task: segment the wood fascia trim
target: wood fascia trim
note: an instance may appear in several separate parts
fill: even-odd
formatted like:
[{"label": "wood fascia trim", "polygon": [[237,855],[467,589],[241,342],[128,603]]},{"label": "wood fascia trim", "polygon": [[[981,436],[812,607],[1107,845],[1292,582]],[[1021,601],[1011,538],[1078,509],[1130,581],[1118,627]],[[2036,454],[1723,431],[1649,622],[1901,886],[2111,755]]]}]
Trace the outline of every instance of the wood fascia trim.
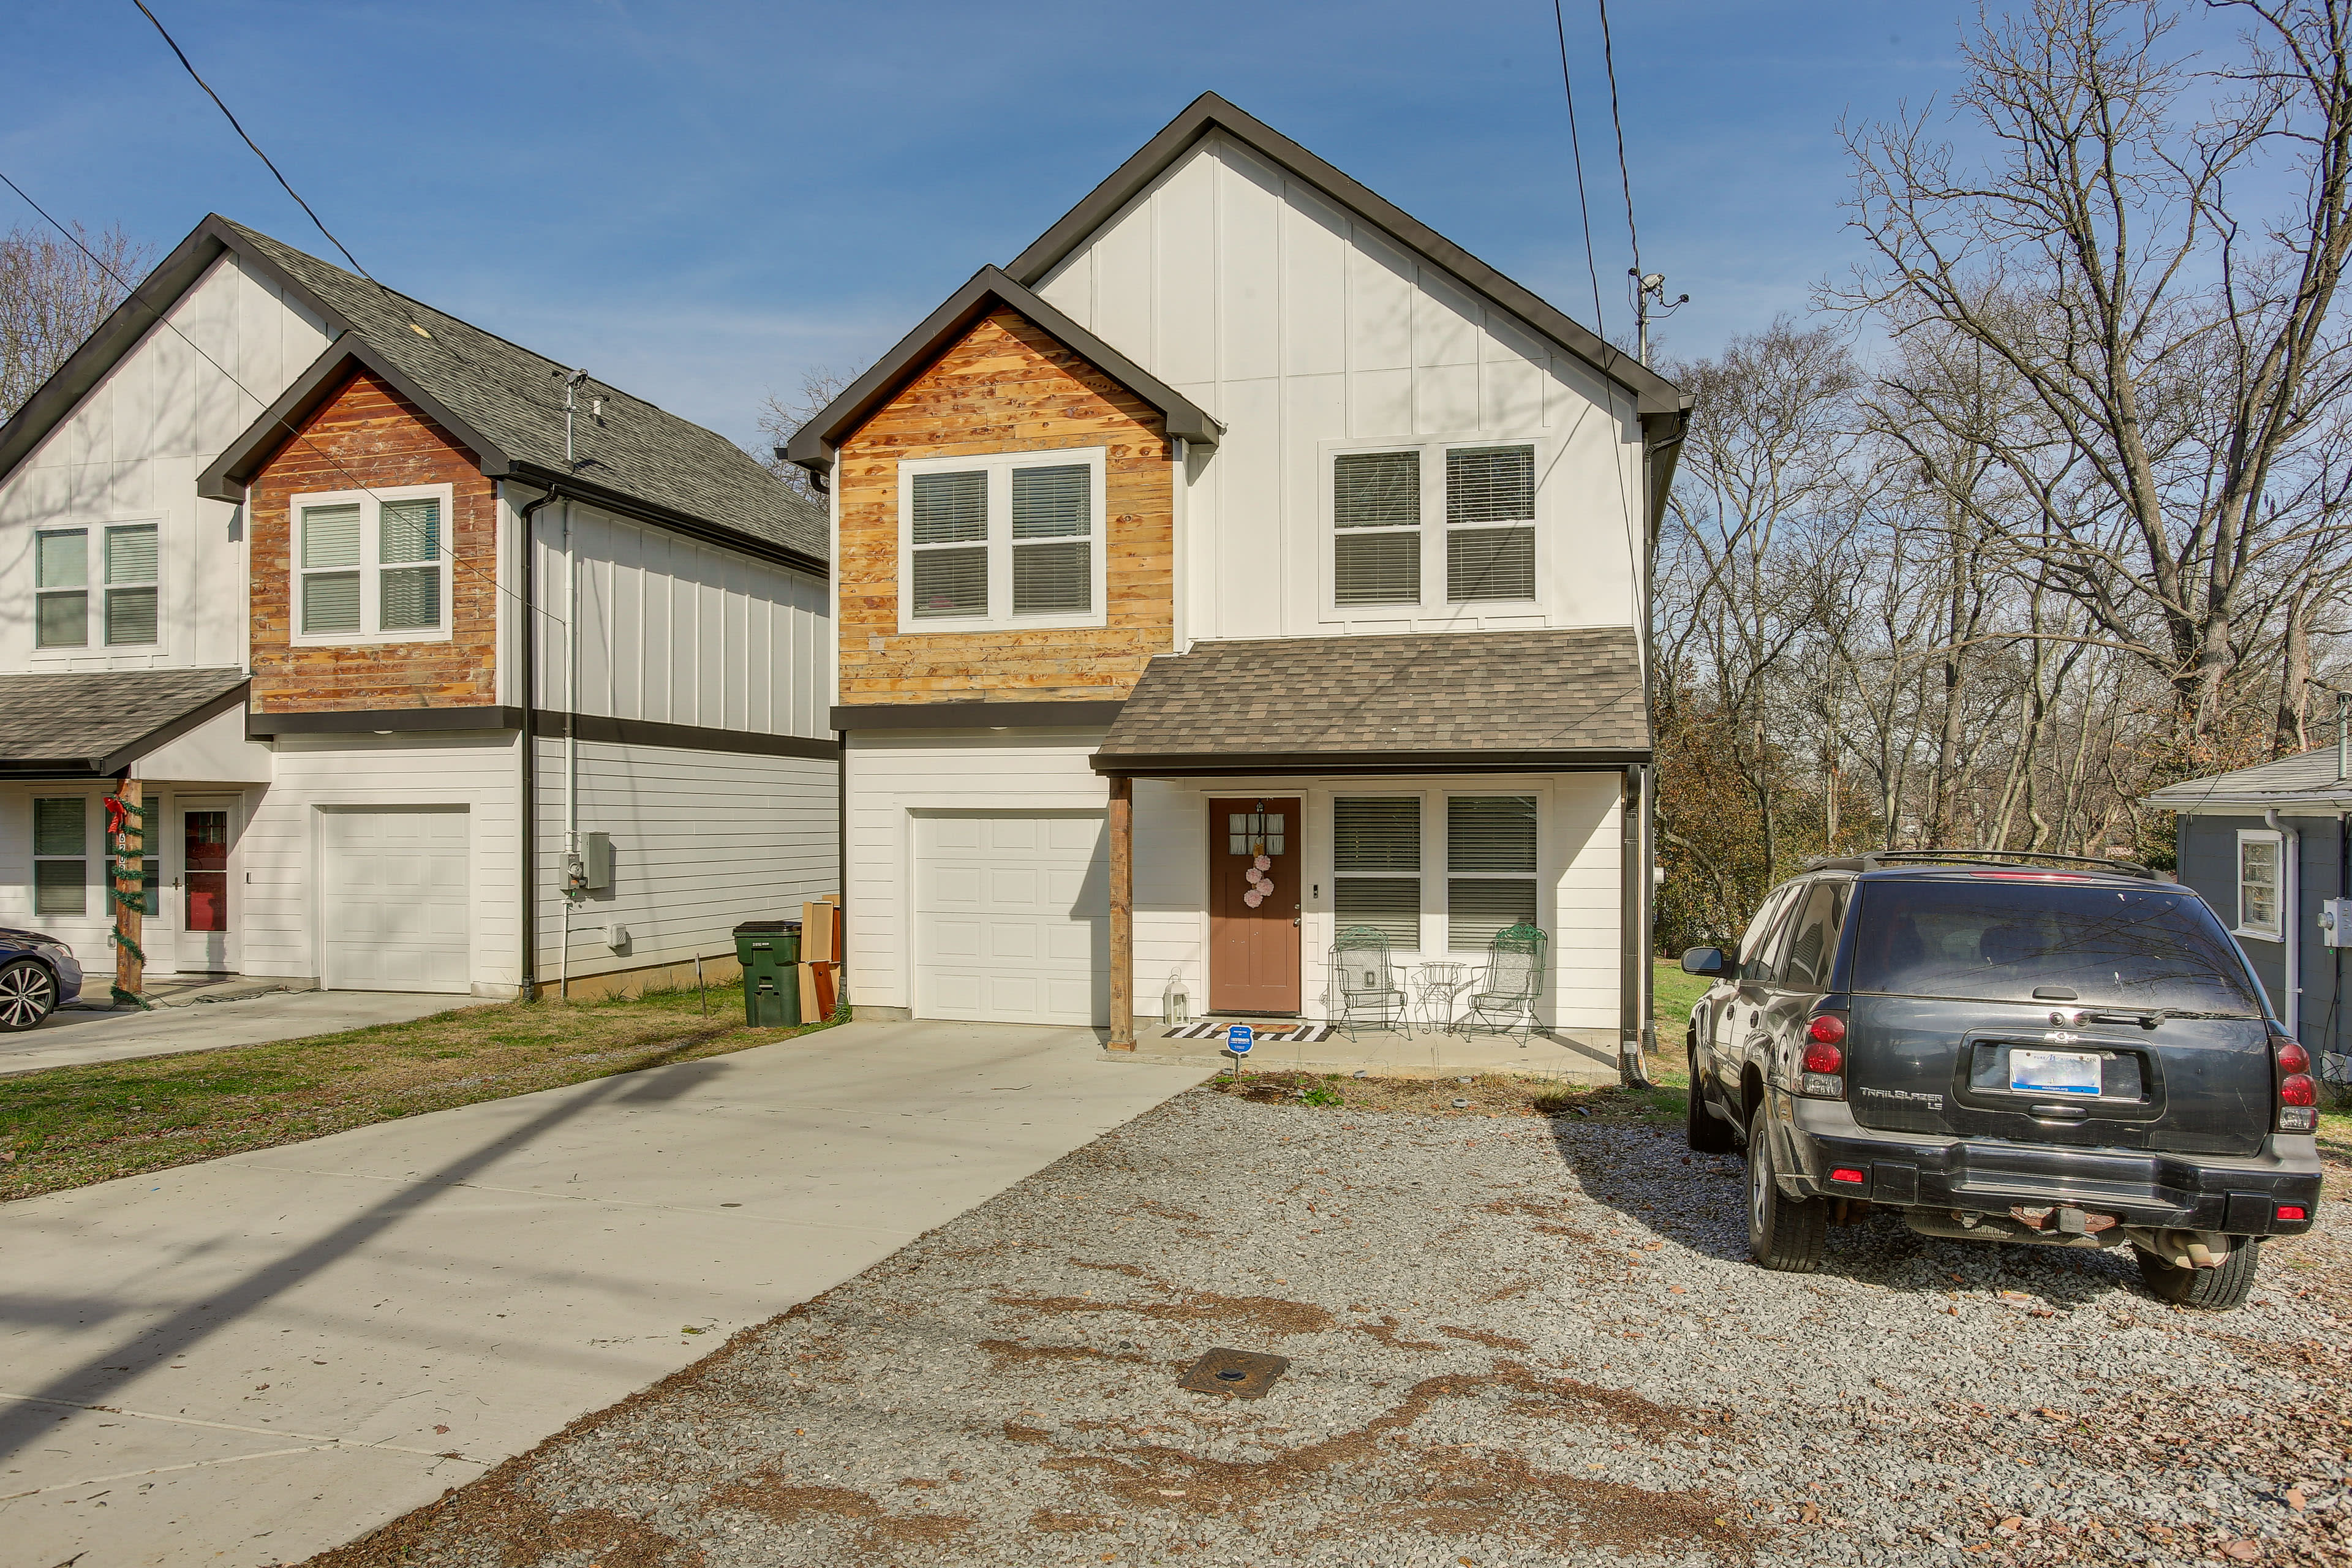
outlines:
[{"label": "wood fascia trim", "polygon": [[1160,413],[1168,437],[1213,447],[1225,428],[1220,421],[1001,269],[987,265],[803,427],[784,450],[788,461],[817,474],[830,471],[839,447],[995,306],[1014,311]]}]

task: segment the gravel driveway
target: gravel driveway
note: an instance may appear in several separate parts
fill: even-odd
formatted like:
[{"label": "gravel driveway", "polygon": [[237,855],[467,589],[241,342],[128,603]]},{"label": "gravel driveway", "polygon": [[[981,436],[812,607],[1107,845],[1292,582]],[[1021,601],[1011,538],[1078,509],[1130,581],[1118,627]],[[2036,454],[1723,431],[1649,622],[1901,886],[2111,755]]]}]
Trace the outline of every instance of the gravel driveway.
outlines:
[{"label": "gravel driveway", "polygon": [[[824,1296],[732,1340],[708,1359],[370,1537],[313,1561],[324,1568],[426,1563],[449,1568],[712,1568],[839,1563],[1368,1563],[2352,1562],[2352,1408],[2342,1174],[2313,1237],[2272,1244],[2253,1305],[2220,1318],[2168,1309],[2139,1292],[2128,1258],[1924,1241],[1883,1215],[1833,1231],[1831,1265],[1816,1278],[1766,1275],[1745,1261],[1738,1161],[1685,1154],[1678,1131],[1528,1109],[1521,1089],[1483,1081],[1462,1113],[1402,1103],[1391,1110],[1257,1103],[1209,1088],[1187,1093],[1080,1151]],[[1213,1346],[1274,1352],[1291,1363],[1263,1399],[1181,1392],[1177,1375]]]}]

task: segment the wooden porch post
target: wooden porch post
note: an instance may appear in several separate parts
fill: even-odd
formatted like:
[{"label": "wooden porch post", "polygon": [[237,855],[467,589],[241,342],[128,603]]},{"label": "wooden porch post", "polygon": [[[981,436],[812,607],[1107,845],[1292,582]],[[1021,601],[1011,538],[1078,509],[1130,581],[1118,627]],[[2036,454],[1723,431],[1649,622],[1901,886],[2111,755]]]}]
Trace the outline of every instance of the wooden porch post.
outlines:
[{"label": "wooden porch post", "polygon": [[114,795],[121,805],[120,826],[109,834],[108,875],[109,899],[114,917],[116,967],[112,1000],[141,1006],[145,959],[142,952],[145,842],[142,784],[139,779],[125,776],[118,781]]},{"label": "wooden porch post", "polygon": [[1108,816],[1108,832],[1110,1018],[1109,1050],[1135,1050],[1132,940],[1132,779],[1126,774],[1110,775]]}]

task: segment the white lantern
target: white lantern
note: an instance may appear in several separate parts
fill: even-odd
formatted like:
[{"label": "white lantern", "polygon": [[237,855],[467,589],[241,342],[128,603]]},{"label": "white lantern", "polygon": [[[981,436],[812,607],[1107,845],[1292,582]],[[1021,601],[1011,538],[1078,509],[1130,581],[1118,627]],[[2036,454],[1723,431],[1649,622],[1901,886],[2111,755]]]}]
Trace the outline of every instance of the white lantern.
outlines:
[{"label": "white lantern", "polygon": [[1181,1027],[1192,1022],[1190,997],[1180,972],[1172,972],[1163,996],[1163,1017],[1170,1027]]}]

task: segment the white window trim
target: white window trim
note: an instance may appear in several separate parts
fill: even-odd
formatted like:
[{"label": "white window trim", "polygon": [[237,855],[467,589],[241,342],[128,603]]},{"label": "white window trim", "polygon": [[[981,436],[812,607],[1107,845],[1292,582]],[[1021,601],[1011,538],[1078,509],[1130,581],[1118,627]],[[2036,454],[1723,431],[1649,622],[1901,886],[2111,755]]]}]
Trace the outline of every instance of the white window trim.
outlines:
[{"label": "white window trim", "polygon": [[[1108,625],[1107,584],[1109,520],[1107,503],[1107,447],[1098,447],[1036,449],[960,457],[904,459],[898,466],[898,616],[900,635],[1032,629],[1102,627]],[[1014,615],[1012,610],[1011,475],[1017,468],[1068,466],[1082,462],[1089,468],[1092,527],[1088,536],[1092,611],[1087,615]],[[987,471],[989,614],[980,616],[914,616],[911,609],[913,477],[924,472],[966,472]]]},{"label": "white window trim", "polygon": [[[2232,880],[2234,892],[2232,933],[2238,937],[2274,942],[2284,942],[2284,902],[2286,880],[2283,835],[2275,829],[2238,829],[2233,844]],[[2244,920],[2245,890],[2242,846],[2250,841],[2268,843],[2274,848],[2273,893],[2281,917],[2279,923],[2266,927],[2247,924]]]},{"label": "white window trim", "polygon": [[[299,647],[333,647],[451,641],[454,635],[454,581],[456,576],[454,485],[446,484],[303,493],[289,498],[288,519],[288,620],[289,645]],[[429,629],[384,631],[376,626],[381,612],[380,510],[382,502],[436,498],[441,502],[440,626]],[[305,508],[352,504],[361,508],[361,627],[360,631],[310,634],[302,631],[302,514]]]},{"label": "white window trim", "polygon": [[[146,658],[173,651],[167,594],[173,531],[167,513],[152,512],[83,520],[58,519],[34,524],[34,535],[80,531],[85,534],[85,584],[79,591],[87,595],[88,634],[83,644],[59,647],[38,646],[37,599],[45,593],[38,585],[38,543],[28,549],[26,602],[33,613],[26,641],[30,658],[45,661],[113,658]],[[154,584],[157,597],[156,640],[147,643],[109,644],[105,639],[104,535],[109,528],[151,524],[157,530],[157,565]]]},{"label": "white window trim", "polygon": [[[1555,443],[1545,436],[1469,432],[1377,440],[1327,441],[1318,444],[1319,580],[1323,619],[1335,621],[1548,613],[1549,521],[1552,509],[1550,474]],[[1446,453],[1451,448],[1511,447],[1532,447],[1535,473],[1535,595],[1531,598],[1452,602],[1447,596],[1447,536],[1454,526],[1446,521]],[[1412,603],[1340,604],[1337,598],[1336,463],[1341,456],[1415,450],[1421,455],[1421,597]],[[1501,526],[1480,522],[1464,528]]]}]

